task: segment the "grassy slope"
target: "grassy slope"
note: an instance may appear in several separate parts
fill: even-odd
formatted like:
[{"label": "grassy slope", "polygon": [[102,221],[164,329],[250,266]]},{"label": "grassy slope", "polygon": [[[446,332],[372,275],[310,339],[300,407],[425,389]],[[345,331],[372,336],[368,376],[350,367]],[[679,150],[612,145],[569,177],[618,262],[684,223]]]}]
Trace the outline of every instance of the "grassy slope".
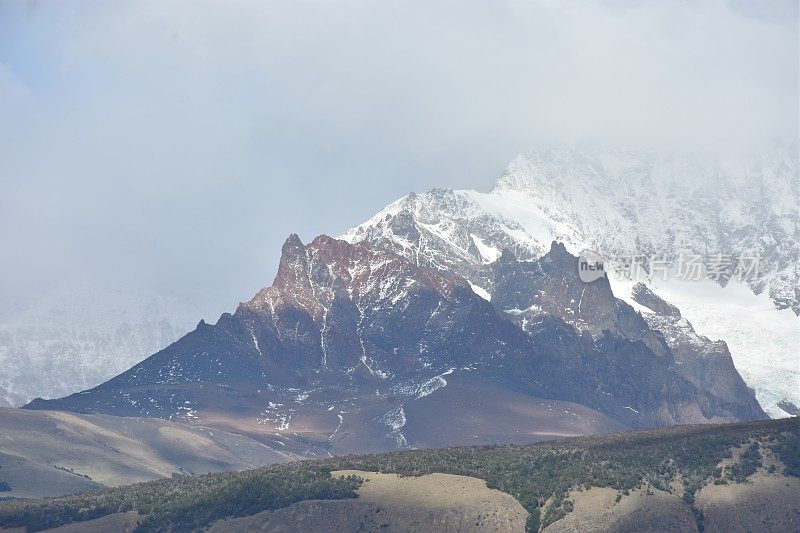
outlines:
[{"label": "grassy slope", "polygon": [[[494,446],[405,451],[386,454],[338,457],[324,460],[272,466],[242,473],[217,474],[152,482],[93,493],[32,501],[0,504],[0,526],[28,525],[33,530],[133,509],[147,517],[140,528],[144,530],[162,530],[170,526],[177,530],[189,530],[227,516],[244,516],[265,510],[283,507],[304,499],[335,499],[355,497],[361,479],[331,479],[330,470],[351,469],[417,475],[438,472],[478,477],[486,480],[488,485],[513,495],[531,513],[528,528],[536,531],[540,524],[550,524],[569,511],[569,501],[563,497],[574,486],[610,487],[622,491],[647,483],[661,488],[680,475],[686,487],[684,498],[690,505],[698,488],[721,477],[716,467],[722,459],[731,457],[731,448],[753,441],[774,451],[787,466],[785,474],[798,476],[800,463],[800,418],[718,426],[689,426],[630,432],[611,436],[574,438],[556,442],[517,446]],[[757,459],[753,452],[741,467],[748,470]],[[540,513],[543,503],[552,498],[545,514]]]}]

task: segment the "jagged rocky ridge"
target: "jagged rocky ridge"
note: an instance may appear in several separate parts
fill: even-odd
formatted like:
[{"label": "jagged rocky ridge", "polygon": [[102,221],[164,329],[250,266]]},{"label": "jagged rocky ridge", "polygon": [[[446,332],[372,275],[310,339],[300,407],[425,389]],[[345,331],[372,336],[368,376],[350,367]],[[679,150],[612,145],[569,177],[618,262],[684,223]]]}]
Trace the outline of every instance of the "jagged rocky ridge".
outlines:
[{"label": "jagged rocky ridge", "polygon": [[633,300],[650,309],[654,312],[641,315],[651,329],[659,332],[663,335],[673,354],[680,371],[684,377],[701,389],[710,391],[724,401],[736,402],[753,394],[736,370],[727,344],[723,340],[714,341],[697,334],[691,324],[681,315],[679,310],[656,295],[642,283],[638,283],[633,287],[632,296]]},{"label": "jagged rocky ridge", "polygon": [[[606,276],[588,284],[579,279],[578,258],[569,254],[562,244],[553,243],[551,250],[537,261],[519,261],[506,251],[494,264],[493,305],[527,332],[543,317],[558,317],[586,337],[594,339],[596,344],[612,343],[609,353],[615,356],[623,352],[626,340],[652,354],[654,360],[667,364],[699,389],[711,395],[731,412],[739,412],[741,416],[757,418],[763,415],[752,392],[738,374],[724,342],[713,342],[695,334],[690,324],[679,316],[679,311],[653,294],[642,283],[637,292],[640,304],[644,302],[667,313],[660,321],[653,316],[640,314],[625,302],[615,297]],[[628,368],[623,364],[612,364],[605,371],[591,370],[590,375],[601,374],[604,380],[597,387],[610,391],[623,390],[640,369],[634,363]],[[611,368],[624,369],[626,376],[618,378]],[[643,380],[653,388],[657,376]],[[678,312],[677,319],[666,310]],[[646,290],[650,297],[643,296]]]},{"label": "jagged rocky ridge", "polygon": [[[522,398],[569,402],[590,408],[580,416],[612,421],[632,427],[711,421],[755,419],[765,417],[750,390],[717,390],[702,379],[688,379],[666,339],[623,302],[615,299],[605,278],[588,285],[577,278],[577,259],[556,243],[539,261],[519,261],[508,252],[492,265],[492,283],[500,309],[476,293],[460,276],[441,273],[394,253],[321,236],[306,246],[294,235],[285,242],[275,283],[212,325],[201,322],[193,332],[124,373],[95,388],[57,400],[34,400],[27,408],[187,419],[230,415],[253,424],[260,422],[277,431],[304,431],[339,417],[327,441],[361,438],[373,433],[394,446],[415,445],[407,438],[413,404],[448,392],[448,418],[464,422],[471,414],[458,411],[472,391],[502,391]],[[379,449],[374,443],[345,449]],[[448,431],[446,419],[437,430]]]}]

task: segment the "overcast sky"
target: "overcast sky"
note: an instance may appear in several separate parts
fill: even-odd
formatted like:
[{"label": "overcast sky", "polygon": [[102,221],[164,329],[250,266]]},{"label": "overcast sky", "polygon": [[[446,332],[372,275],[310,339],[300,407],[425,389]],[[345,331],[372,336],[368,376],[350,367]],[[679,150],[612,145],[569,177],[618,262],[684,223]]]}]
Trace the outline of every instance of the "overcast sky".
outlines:
[{"label": "overcast sky", "polygon": [[515,154],[552,140],[745,151],[772,139],[798,138],[798,1],[569,1],[525,2],[481,1],[364,2],[148,1],[117,2],[0,0],[0,289],[5,300],[80,272],[181,291],[199,289],[227,309],[273,279],[282,240],[293,231],[306,241],[321,233],[339,234],[404,194],[440,186],[486,190]]}]

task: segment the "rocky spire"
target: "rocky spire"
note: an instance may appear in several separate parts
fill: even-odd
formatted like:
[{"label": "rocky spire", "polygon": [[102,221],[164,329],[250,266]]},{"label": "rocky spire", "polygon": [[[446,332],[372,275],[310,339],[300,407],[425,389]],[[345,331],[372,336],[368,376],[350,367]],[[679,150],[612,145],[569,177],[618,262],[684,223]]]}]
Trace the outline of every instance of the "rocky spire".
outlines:
[{"label": "rocky spire", "polygon": [[305,247],[297,234],[291,234],[284,243],[281,250],[281,257],[278,271],[273,286],[279,286],[300,288],[309,286],[308,273],[308,261]]}]

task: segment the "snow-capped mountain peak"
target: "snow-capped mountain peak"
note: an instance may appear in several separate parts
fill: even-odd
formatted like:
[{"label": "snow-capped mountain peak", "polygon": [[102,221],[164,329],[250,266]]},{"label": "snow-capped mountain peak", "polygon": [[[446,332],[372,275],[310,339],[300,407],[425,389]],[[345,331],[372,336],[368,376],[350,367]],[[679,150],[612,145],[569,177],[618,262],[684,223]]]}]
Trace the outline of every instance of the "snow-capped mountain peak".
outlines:
[{"label": "snow-capped mountain peak", "polygon": [[[691,293],[715,294],[713,321],[691,313],[699,334],[730,334],[731,318],[744,309],[758,309],[759,317],[743,316],[730,344],[733,358],[772,416],[781,415],[776,400],[800,401],[800,362],[794,363],[800,324],[793,315],[800,314],[800,183],[797,147],[775,146],[754,161],[735,164],[683,155],[556,146],[530,152],[513,159],[488,193],[465,190],[436,190],[404,197],[368,221],[344,234],[343,239],[393,251],[417,262],[464,277],[492,301],[496,281],[492,265],[505,249],[524,262],[543,256],[553,239],[563,243],[574,256],[587,249],[600,253],[612,267],[636,257],[644,262],[643,281],[656,281],[646,262],[650,258],[674,263],[682,253],[707,258],[753,259],[758,267],[734,289],[713,291],[729,283],[725,276],[700,280],[674,285],[686,293],[671,294],[671,303],[693,301]],[[615,294],[636,308],[638,304],[630,298],[631,282],[611,279]],[[769,360],[784,361],[779,378],[752,368],[767,365]],[[760,324],[789,324],[773,331],[777,334],[765,339]],[[720,312],[730,299],[730,315]],[[760,303],[763,299],[772,300],[771,310]],[[749,286],[749,297],[737,288]]]}]

